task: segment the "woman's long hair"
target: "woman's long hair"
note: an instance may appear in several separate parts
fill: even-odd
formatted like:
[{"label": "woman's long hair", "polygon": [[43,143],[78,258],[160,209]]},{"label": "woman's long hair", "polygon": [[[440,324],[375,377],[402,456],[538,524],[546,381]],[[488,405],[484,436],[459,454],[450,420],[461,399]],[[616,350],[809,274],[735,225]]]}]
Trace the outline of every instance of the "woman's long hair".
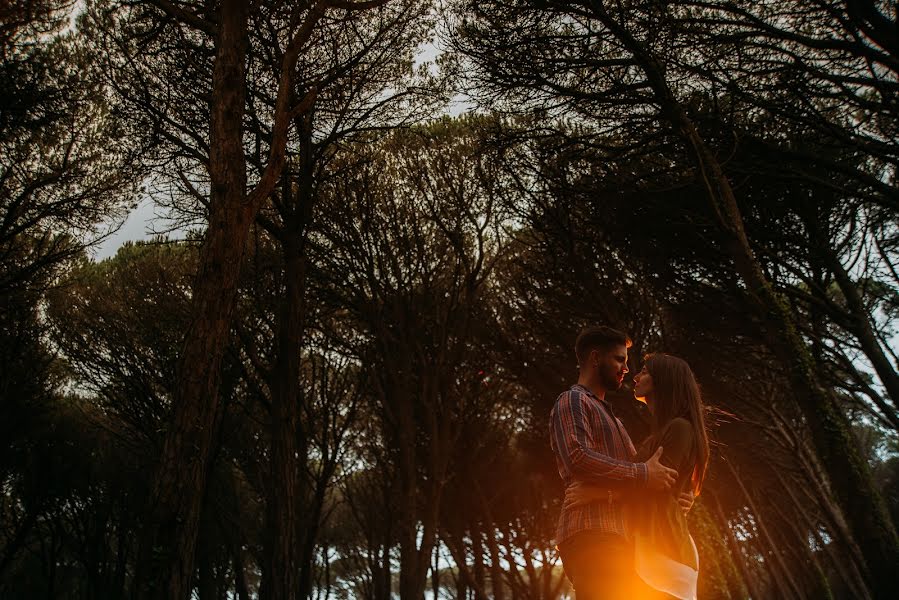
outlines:
[{"label": "woman's long hair", "polygon": [[691,479],[694,494],[698,495],[705,477],[709,459],[709,444],[700,389],[688,364],[682,359],[667,354],[656,353],[645,356],[646,368],[652,379],[653,391],[653,441],[657,444],[666,426],[675,418],[684,418],[692,424],[695,455],[695,461]]}]

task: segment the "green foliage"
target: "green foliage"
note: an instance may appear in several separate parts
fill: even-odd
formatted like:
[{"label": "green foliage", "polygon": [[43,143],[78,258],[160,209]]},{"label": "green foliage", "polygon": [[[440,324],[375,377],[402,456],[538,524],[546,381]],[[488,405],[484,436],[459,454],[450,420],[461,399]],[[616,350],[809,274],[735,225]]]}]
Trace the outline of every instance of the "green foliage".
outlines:
[{"label": "green foliage", "polygon": [[48,297],[47,315],[53,326],[55,343],[75,375],[82,393],[89,393],[136,431],[152,438],[164,423],[183,333],[187,323],[187,310],[196,259],[196,249],[187,243],[157,241],[148,243],[127,244],[113,257],[98,263],[84,262],[70,273]]},{"label": "green foliage", "polygon": [[[447,594],[555,600],[565,589],[552,539],[562,493],[545,432],[549,405],[576,375],[570,349],[581,325],[606,322],[634,336],[632,372],[645,351],[670,351],[689,360],[703,386],[716,441],[709,479],[689,521],[701,558],[701,598],[862,597],[871,591],[845,511],[833,501],[847,492],[824,474],[828,455],[848,447],[865,457],[894,522],[899,522],[899,419],[894,388],[897,291],[895,77],[894,16],[828,3],[629,3],[617,22],[596,18],[604,3],[454,2],[444,32],[448,48],[436,65],[416,65],[417,52],[433,38],[437,15],[426,1],[396,0],[360,13],[333,7],[311,32],[297,62],[285,168],[252,229],[222,373],[222,406],[198,532],[195,586],[199,598],[268,596],[265,581],[276,519],[272,514],[273,393],[288,384],[297,392],[296,459],[297,563],[313,593],[386,600],[394,592],[420,598],[422,582]],[[208,146],[215,38],[196,21],[214,26],[219,4],[44,1],[12,3],[0,9],[0,528],[0,595],[7,597],[108,598],[129,596],[152,465],[167,432],[198,262],[194,241],[127,244],[111,259],[92,263],[83,252],[132,203],[146,173],[153,172],[152,191],[180,223],[205,225],[211,151]],[[263,1],[250,17],[244,153],[251,182],[265,170],[283,42],[308,13],[309,6]],[[731,243],[680,133],[667,124],[672,102],[685,112],[733,184],[750,244],[772,290],[767,314],[757,311],[758,290],[747,289],[728,250]],[[792,363],[828,393],[839,413],[827,415],[834,447],[812,450],[807,419],[788,390],[789,373],[771,347],[771,322],[796,323],[784,332],[803,350]],[[434,118],[453,75],[492,113]],[[626,389],[609,396],[636,440],[647,426],[645,410]],[[658,98],[634,46],[654,56],[674,98]],[[287,310],[302,311],[302,331],[292,351],[279,346]],[[296,381],[282,381],[277,358],[295,351],[302,365]],[[303,281],[299,303],[287,298],[289,272]],[[614,25],[635,34],[630,46]]]},{"label": "green foliage", "polygon": [[112,112],[104,84],[97,77],[93,66],[96,50],[85,44],[83,39],[67,29],[74,3],[67,2],[40,2],[10,9],[12,20],[0,51],[0,85],[4,91],[0,115],[0,226],[0,293],[31,286],[37,281],[46,282],[60,263],[78,254],[84,244],[97,238],[95,228],[115,221],[133,198],[140,175],[138,159],[141,147]]}]

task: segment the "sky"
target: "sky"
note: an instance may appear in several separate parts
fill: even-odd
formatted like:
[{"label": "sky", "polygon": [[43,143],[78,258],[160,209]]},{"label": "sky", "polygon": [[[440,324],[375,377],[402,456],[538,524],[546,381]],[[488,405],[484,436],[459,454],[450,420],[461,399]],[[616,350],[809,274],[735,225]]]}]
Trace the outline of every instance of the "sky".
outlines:
[{"label": "sky", "polygon": [[[94,260],[101,261],[115,255],[117,251],[125,242],[143,240],[152,237],[154,230],[161,230],[165,228],[165,220],[150,196],[145,196],[128,216],[120,228],[114,233],[106,238],[94,248],[92,255]],[[442,52],[438,45],[438,41],[434,39],[420,47],[414,66],[416,68],[422,63],[434,61]],[[457,116],[462,113],[471,110],[472,106],[471,102],[465,95],[459,94],[452,98],[447,108],[447,113],[452,116]],[[115,226],[107,222],[106,226]]]},{"label": "sky", "polygon": [[146,196],[128,216],[122,226],[114,233],[105,239],[94,248],[93,258],[98,261],[113,256],[125,242],[146,239],[152,235],[153,225],[156,216],[155,211],[156,207],[154,202]]}]

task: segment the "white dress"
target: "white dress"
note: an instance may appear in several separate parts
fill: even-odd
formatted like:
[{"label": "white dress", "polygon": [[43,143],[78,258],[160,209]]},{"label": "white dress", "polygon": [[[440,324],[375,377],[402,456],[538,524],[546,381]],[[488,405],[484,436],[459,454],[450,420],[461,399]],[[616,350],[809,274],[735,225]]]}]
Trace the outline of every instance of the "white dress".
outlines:
[{"label": "white dress", "polygon": [[637,573],[648,586],[671,595],[682,600],[696,600],[699,558],[695,544],[691,535],[690,540],[695,558],[696,569],[676,561],[654,549],[644,537],[638,534],[634,536],[635,550],[635,566]]}]

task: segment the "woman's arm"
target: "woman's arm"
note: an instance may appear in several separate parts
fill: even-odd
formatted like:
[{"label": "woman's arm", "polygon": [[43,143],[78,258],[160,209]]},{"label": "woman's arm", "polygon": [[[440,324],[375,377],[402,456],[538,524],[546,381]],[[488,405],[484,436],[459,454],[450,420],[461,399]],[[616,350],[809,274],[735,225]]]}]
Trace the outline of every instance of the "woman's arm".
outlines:
[{"label": "woman's arm", "polygon": [[[660,461],[664,465],[677,470],[683,467],[684,463],[689,459],[693,443],[693,434],[692,425],[685,419],[680,418],[673,420],[664,433],[661,440],[662,453]],[[566,489],[563,507],[566,510],[596,502],[606,501],[610,502],[626,500],[625,489],[615,489],[599,484],[577,481]],[[695,498],[690,490],[677,496],[678,503],[682,511],[686,514],[690,509]],[[642,495],[639,490],[629,489],[626,494],[639,497]]]},{"label": "woman's arm", "polygon": [[[620,501],[625,498],[624,490],[613,490],[599,485],[576,482],[566,489],[563,507],[566,511],[576,507],[599,501]],[[678,495],[677,499],[679,507],[685,515],[691,510],[696,497],[691,490]],[[632,491],[631,494],[639,494],[639,492]]]},{"label": "woman's arm", "polygon": [[566,510],[599,501],[606,501],[610,502],[620,500],[622,496],[621,490],[613,490],[605,486],[580,482],[576,482],[566,488],[565,497],[563,507]]}]

